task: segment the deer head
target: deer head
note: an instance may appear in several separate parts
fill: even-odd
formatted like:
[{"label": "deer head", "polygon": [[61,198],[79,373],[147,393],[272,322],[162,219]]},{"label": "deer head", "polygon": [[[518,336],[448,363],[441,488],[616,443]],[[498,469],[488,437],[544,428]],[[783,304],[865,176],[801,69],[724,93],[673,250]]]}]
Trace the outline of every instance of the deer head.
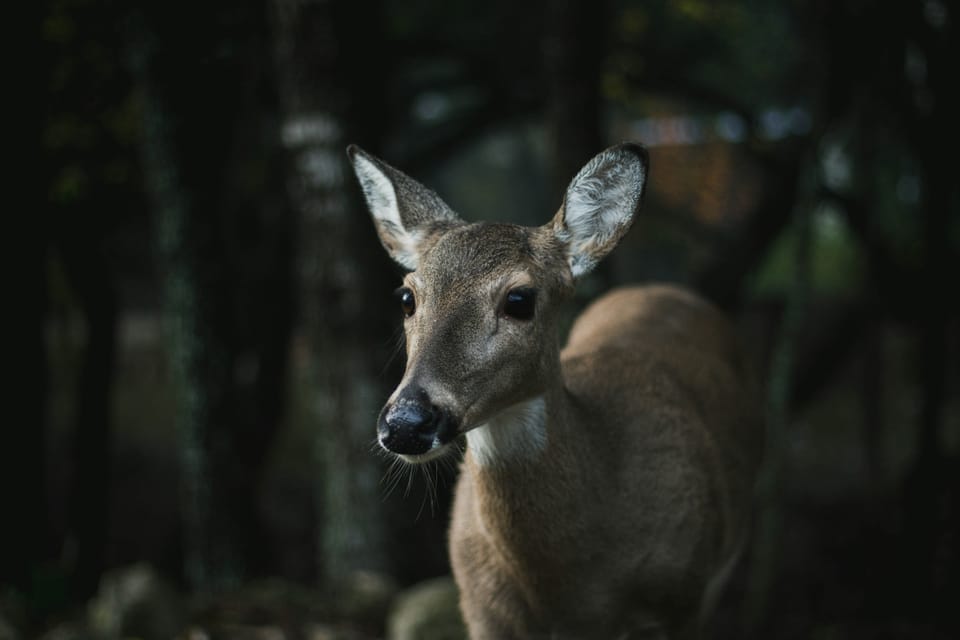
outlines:
[{"label": "deer head", "polygon": [[466,223],[435,193],[393,167],[352,145],[347,150],[384,248],[397,263],[409,270],[397,292],[404,319],[408,363],[402,380],[380,413],[377,432],[380,446],[413,463],[440,456],[454,439],[560,384],[557,321],[559,305],[571,294],[575,280],[587,273],[612,250],[629,229],[642,200],[648,164],[646,151],[636,144],[620,144],[597,155],[572,179],[558,213],[543,227],[529,227],[500,223]]}]

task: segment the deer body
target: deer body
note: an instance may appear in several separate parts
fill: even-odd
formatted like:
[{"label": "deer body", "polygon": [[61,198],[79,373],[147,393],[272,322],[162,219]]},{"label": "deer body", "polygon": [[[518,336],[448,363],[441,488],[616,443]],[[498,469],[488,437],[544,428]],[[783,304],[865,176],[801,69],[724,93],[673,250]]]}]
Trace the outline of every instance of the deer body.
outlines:
[{"label": "deer body", "polygon": [[[469,447],[457,491],[451,531],[452,560],[458,583],[475,596],[464,599],[465,614],[483,638],[531,637],[614,638],[633,630],[692,632],[706,597],[706,585],[736,551],[745,523],[753,461],[745,458],[728,439],[747,436],[753,418],[735,403],[746,399],[733,342],[713,308],[671,286],[622,289],[598,301],[579,319],[561,356],[561,378],[546,398],[546,446],[542,454],[518,464],[480,464]],[[515,425],[503,424],[483,428],[507,429]],[[717,432],[741,427],[744,433]],[[746,474],[729,473],[742,465]],[[493,578],[500,586],[483,585]]]},{"label": "deer body", "polygon": [[402,264],[412,269],[401,292],[406,321],[408,360],[406,375],[379,417],[380,444],[413,463],[440,456],[459,435],[466,434],[467,448],[457,488],[450,532],[450,555],[471,639],[693,637],[743,539],[761,443],[760,422],[749,379],[730,328],[717,310],[692,294],[671,286],[624,288],[605,295],[579,316],[561,353],[556,333],[557,310],[577,277],[591,268],[626,232],[640,203],[646,172],[646,154],[634,145],[620,145],[598,156],[572,181],[562,208],[551,223],[541,228],[461,223],[433,193],[378,160],[355,150],[350,152],[385,248]]}]

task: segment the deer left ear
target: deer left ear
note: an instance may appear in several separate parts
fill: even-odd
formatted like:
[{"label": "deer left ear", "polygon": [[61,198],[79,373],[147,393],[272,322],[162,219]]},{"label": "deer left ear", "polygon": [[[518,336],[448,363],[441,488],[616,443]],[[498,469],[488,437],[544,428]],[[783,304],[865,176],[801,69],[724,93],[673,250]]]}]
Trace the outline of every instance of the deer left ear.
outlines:
[{"label": "deer left ear", "polygon": [[415,270],[419,261],[420,244],[434,231],[461,223],[460,219],[436,193],[400,171],[354,145],[349,145],[347,153],[359,182],[382,244],[392,258],[400,265],[410,270]]},{"label": "deer left ear", "polygon": [[611,252],[629,229],[642,202],[649,164],[647,150],[638,144],[624,143],[605,150],[587,163],[572,180],[567,190],[562,207],[551,223],[555,235],[567,248],[567,258],[573,277],[577,278],[591,271],[601,259]]}]

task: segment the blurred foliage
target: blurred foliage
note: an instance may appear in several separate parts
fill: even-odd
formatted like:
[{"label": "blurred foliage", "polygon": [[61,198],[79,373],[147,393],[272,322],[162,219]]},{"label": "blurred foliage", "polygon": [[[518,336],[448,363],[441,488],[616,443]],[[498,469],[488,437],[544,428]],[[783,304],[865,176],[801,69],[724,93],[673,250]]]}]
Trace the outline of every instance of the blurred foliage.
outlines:
[{"label": "blurred foliage", "polygon": [[115,27],[116,13],[121,6],[95,0],[54,0],[50,4],[41,30],[54,62],[47,79],[46,125],[43,137],[43,145],[52,165],[59,168],[52,174],[51,199],[59,205],[74,204],[90,196],[96,185],[117,188],[137,189],[138,180],[136,156],[139,137],[140,107],[135,89],[126,74],[121,53],[122,39]]},{"label": "blurred foliage", "polygon": [[[809,285],[813,294],[819,296],[832,296],[857,297],[865,282],[866,255],[840,215],[836,210],[824,207],[813,212],[810,262],[812,266]],[[771,248],[768,255],[752,278],[751,287],[753,295],[762,296],[776,295],[790,288],[796,276],[794,265],[796,232],[792,230],[783,234]]]},{"label": "blurred foliage", "polygon": [[722,101],[729,108],[746,111],[753,105],[788,103],[809,98],[803,95],[806,51],[793,7],[786,3],[766,0],[708,2],[699,0],[667,1],[654,2],[622,2],[622,12],[614,27],[615,38],[605,85],[611,100],[629,100],[630,94],[643,95],[652,89],[684,97]]}]

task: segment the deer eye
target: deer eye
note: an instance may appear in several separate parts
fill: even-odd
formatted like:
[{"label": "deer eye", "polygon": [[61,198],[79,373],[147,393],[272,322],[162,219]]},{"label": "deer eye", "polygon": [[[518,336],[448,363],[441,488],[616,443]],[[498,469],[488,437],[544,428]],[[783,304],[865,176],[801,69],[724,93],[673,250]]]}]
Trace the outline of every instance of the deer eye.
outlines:
[{"label": "deer eye", "polygon": [[416,309],[416,301],[413,291],[407,287],[400,287],[395,292],[405,317],[409,317],[413,315]]},{"label": "deer eye", "polygon": [[535,309],[536,295],[536,290],[531,288],[517,288],[509,291],[504,302],[503,309],[504,316],[505,315],[518,320],[529,320],[533,318]]}]

